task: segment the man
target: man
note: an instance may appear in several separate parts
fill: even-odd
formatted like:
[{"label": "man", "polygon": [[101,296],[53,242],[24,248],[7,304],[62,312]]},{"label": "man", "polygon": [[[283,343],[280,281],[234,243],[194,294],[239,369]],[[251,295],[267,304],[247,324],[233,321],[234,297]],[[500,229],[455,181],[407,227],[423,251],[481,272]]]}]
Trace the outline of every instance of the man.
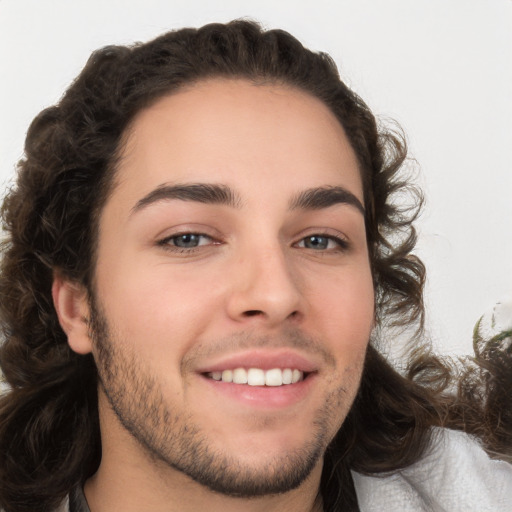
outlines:
[{"label": "man", "polygon": [[[397,174],[407,154],[401,138],[390,132],[378,132],[375,119],[364,103],[342,83],[330,58],[307,51],[286,32],[261,30],[256,24],[241,21],[169,33],[149,43],[132,47],[108,47],[96,53],[58,105],[42,112],[30,128],[16,188],[6,197],[2,211],[7,235],[0,283],[5,340],[1,355],[2,369],[12,389],[2,399],[0,411],[0,504],[7,512],[35,510],[107,511],[290,510],[468,510],[467,504],[481,503],[479,510],[507,510],[512,470],[506,462],[491,461],[473,440],[435,427],[449,427],[480,433],[487,449],[495,451],[510,432],[510,423],[480,427],[481,402],[448,396],[445,366],[424,354],[417,357],[407,379],[393,370],[376,349],[381,324],[414,325],[421,334],[423,266],[411,253],[415,243],[413,208],[408,217],[393,201],[393,193],[406,187]],[[445,484],[442,475],[450,474],[446,456],[479,466]],[[489,440],[488,431],[503,435]],[[486,387],[487,401],[495,389]],[[362,476],[383,473],[389,478]]]}]

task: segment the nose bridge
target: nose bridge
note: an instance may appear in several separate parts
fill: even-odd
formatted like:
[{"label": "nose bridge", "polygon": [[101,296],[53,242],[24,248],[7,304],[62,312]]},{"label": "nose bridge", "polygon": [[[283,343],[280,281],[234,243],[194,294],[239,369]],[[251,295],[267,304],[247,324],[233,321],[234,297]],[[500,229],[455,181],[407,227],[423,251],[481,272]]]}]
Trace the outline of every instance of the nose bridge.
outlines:
[{"label": "nose bridge", "polygon": [[298,277],[291,264],[290,258],[285,249],[277,238],[265,242],[261,241],[257,244],[248,244],[243,250],[237,263],[237,268],[233,270],[236,276],[234,280],[235,284],[230,297],[230,315],[239,319],[255,316],[264,317],[267,321],[278,322],[295,315],[299,312],[301,296],[299,286]]}]

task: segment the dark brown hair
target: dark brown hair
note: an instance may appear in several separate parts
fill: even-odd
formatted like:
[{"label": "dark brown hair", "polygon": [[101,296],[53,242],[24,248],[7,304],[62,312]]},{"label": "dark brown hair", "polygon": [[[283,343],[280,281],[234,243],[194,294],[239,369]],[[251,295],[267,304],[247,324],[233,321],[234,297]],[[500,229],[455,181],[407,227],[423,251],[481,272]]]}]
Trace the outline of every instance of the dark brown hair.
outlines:
[{"label": "dark brown hair", "polygon": [[[358,158],[364,187],[367,237],[376,294],[377,321],[398,327],[415,326],[416,340],[422,334],[424,266],[411,253],[417,240],[413,225],[422,197],[399,173],[407,159],[405,140],[399,132],[381,128],[365,103],[341,81],[334,63],[326,54],[310,52],[287,32],[276,30],[264,31],[255,22],[235,21],[224,25],[216,24],[170,32],[150,42],[129,47],[110,46],[93,53],[84,69],[57,105],[42,111],[29,129],[15,187],[7,194],[1,210],[5,235],[0,280],[0,318],[4,339],[0,354],[0,363],[10,390],[0,399],[0,505],[8,512],[49,511],[76,485],[95,472],[102,456],[97,407],[97,375],[92,356],[80,356],[70,350],[52,304],[51,289],[54,271],[91,288],[94,272],[98,217],[111,189],[123,134],[136,114],[157,99],[192,83],[213,77],[244,78],[256,83],[279,83],[298,88],[322,100],[338,118]],[[477,432],[493,447],[500,445],[489,438],[489,428],[469,427],[467,419],[485,416],[484,408],[474,403],[475,385],[466,379],[457,398],[445,392],[453,383],[449,367],[422,351],[414,360],[406,377],[401,375],[370,345],[359,393],[350,414],[326,453],[321,492],[326,510],[358,510],[349,470],[376,473],[402,468],[417,460],[428,444],[430,427],[438,424]],[[410,208],[393,198],[406,191],[412,200]],[[493,383],[484,386],[482,393],[492,398]],[[504,429],[500,441],[505,447],[511,431]],[[490,413],[481,424],[493,425]],[[495,400],[503,400],[503,394],[495,393]],[[508,362],[504,361],[502,371],[505,376]],[[497,405],[486,401],[489,410]]]}]

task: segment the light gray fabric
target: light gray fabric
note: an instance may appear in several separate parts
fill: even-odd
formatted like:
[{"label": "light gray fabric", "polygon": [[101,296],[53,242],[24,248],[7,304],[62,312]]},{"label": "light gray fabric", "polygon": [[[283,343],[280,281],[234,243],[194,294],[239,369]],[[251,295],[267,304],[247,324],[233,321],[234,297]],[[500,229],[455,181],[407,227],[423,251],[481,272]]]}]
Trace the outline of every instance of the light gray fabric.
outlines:
[{"label": "light gray fabric", "polygon": [[476,441],[464,433],[442,429],[436,429],[434,443],[428,454],[415,464],[401,471],[385,476],[364,476],[353,472],[355,486],[361,512],[512,512],[512,466],[506,462],[491,460]]},{"label": "light gray fabric", "polygon": [[90,510],[86,500],[81,486],[73,489],[69,496],[65,499],[58,509],[54,512],[90,512]]}]

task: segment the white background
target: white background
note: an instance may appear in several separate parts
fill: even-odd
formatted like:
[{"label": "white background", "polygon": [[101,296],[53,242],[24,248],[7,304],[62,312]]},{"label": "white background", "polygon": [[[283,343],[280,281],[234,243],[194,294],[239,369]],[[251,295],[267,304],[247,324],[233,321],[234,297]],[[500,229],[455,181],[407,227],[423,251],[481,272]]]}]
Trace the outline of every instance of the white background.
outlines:
[{"label": "white background", "polygon": [[236,1],[92,0],[0,0],[0,190],[8,185],[13,176],[15,163],[22,154],[24,135],[32,118],[43,108],[56,102],[94,49],[107,44],[146,40],[170,29],[244,17],[256,18],[269,28],[279,27],[290,31],[312,50],[328,51],[340,66],[342,75],[378,115],[396,119],[407,131],[411,152],[422,167],[420,181],[429,202],[419,225],[421,237],[418,251],[428,268],[427,306],[429,331],[438,350],[453,354],[471,353],[472,326],[495,302],[512,293],[512,0],[318,0],[304,2],[289,0]]}]

